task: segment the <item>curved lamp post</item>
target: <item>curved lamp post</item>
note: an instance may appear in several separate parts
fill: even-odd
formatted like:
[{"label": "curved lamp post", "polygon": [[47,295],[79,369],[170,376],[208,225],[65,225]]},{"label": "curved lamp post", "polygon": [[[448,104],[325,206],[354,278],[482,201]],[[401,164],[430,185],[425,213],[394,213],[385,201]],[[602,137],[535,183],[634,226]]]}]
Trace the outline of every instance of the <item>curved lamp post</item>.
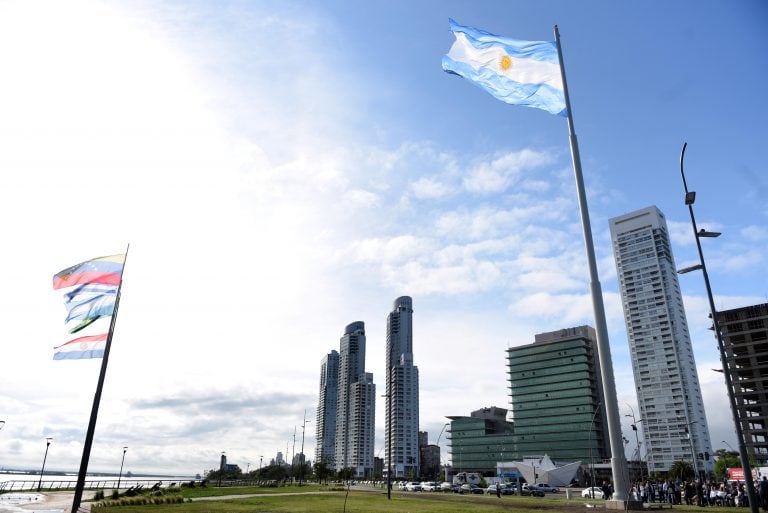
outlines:
[{"label": "curved lamp post", "polygon": [[128,447],[124,445],[119,475],[117,487],[119,491],[121,481],[122,473],[125,457],[126,452]]},{"label": "curved lamp post", "polygon": [[685,204],[688,208],[695,238],[699,257],[699,264],[680,270],[677,273],[682,274],[696,270],[702,271],[709,303],[712,320],[717,340],[724,377],[738,442],[740,458],[747,490],[749,505],[751,513],[759,513],[759,504],[755,490],[753,478],[745,443],[743,432],[738,413],[736,401],[734,396],[733,385],[728,366],[727,355],[725,350],[720,326],[716,311],[711,287],[703,255],[700,238],[705,237],[718,237],[720,233],[697,229],[693,208],[696,195],[695,191],[689,191],[684,173],[684,157],[687,143],[684,143],[680,157],[680,171],[685,192]]},{"label": "curved lamp post", "polygon": [[46,439],[46,447],[42,466],[38,486],[38,490],[36,491],[40,492],[41,490],[42,479],[43,475],[49,447],[53,439],[53,438],[49,437],[47,438]]},{"label": "curved lamp post", "polygon": [[636,442],[636,448],[638,455],[638,461],[640,465],[640,481],[642,482],[644,475],[642,461],[642,457],[640,449],[639,433],[638,424],[644,420],[642,419],[637,420],[635,416],[634,411],[631,405],[627,404],[631,411],[631,415],[627,413],[625,416],[632,418],[633,422],[631,427],[635,434]]}]

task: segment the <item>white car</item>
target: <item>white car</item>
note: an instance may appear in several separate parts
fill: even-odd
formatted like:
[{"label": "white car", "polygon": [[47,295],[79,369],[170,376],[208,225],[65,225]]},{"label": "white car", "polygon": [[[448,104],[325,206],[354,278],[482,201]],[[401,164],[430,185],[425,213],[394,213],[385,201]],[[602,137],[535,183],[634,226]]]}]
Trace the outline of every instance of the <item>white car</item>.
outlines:
[{"label": "white car", "polygon": [[407,482],[405,486],[405,490],[408,491],[422,491],[422,487],[421,483],[415,482]]},{"label": "white car", "polygon": [[421,483],[421,487],[422,491],[439,491],[440,489],[440,485],[436,482],[432,482],[426,481],[428,482],[423,482]]},{"label": "white car", "polygon": [[599,499],[604,499],[604,494],[601,488],[597,487],[593,487],[591,488],[586,488],[582,490],[581,495],[584,498],[591,498],[593,497]]},{"label": "white car", "polygon": [[439,487],[440,491],[447,492],[453,491],[452,490],[452,483],[448,482],[442,482]]}]

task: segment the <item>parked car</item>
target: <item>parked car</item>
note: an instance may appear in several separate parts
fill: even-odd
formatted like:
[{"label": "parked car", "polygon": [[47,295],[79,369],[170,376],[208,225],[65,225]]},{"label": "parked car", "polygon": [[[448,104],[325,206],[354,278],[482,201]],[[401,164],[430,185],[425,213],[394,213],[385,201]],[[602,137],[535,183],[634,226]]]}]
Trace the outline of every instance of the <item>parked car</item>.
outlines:
[{"label": "parked car", "polygon": [[405,490],[408,491],[422,491],[422,487],[421,483],[415,482],[408,482],[405,486]]},{"label": "parked car", "polygon": [[426,481],[421,483],[421,487],[422,491],[439,491],[440,489],[440,485],[436,482],[435,482]]},{"label": "parked car", "polygon": [[406,485],[407,483],[403,481],[397,481],[394,486],[398,489],[398,490],[403,491],[406,489]]},{"label": "parked car", "polygon": [[592,497],[600,499],[604,499],[604,493],[601,488],[597,487],[593,487],[589,488],[582,489],[581,496],[584,498],[592,498]]},{"label": "parked car", "polygon": [[468,493],[477,494],[483,494],[484,490],[477,485],[473,484],[462,484],[459,490],[460,494]]},{"label": "parked car", "polygon": [[521,486],[520,495],[525,496],[535,496],[542,497],[546,494],[542,491],[537,489],[538,488],[532,487],[535,485],[529,485],[526,483]]},{"label": "parked car", "polygon": [[534,488],[545,493],[557,493],[559,492],[559,488],[550,485],[546,483],[540,483],[538,484],[534,484],[529,486],[529,487]]},{"label": "parked car", "polygon": [[448,492],[452,491],[452,483],[445,481],[447,482],[444,482],[440,483],[440,490],[444,492]]},{"label": "parked car", "polygon": [[509,484],[501,483],[490,484],[486,490],[486,494],[497,494],[497,488],[499,488],[502,495],[514,495],[514,489]]}]

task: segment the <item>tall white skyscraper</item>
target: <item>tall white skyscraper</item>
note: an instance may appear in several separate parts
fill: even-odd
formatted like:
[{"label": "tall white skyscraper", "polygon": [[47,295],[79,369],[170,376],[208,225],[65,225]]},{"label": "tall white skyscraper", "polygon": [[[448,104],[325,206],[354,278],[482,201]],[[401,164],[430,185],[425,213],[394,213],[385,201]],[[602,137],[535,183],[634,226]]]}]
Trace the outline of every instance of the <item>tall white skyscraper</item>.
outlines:
[{"label": "tall white skyscraper", "polygon": [[656,207],[652,206],[614,218],[609,221],[631,355],[634,378],[642,423],[649,472],[667,471],[675,460],[690,461],[698,472],[712,469],[710,437],[684,308],[664,215]]},{"label": "tall white skyscraper", "polygon": [[339,352],[333,350],[321,360],[321,366],[318,404],[316,418],[316,437],[315,462],[324,462],[332,467],[335,455],[336,417],[338,394],[339,360]]},{"label": "tall white skyscraper", "polygon": [[387,319],[386,348],[386,387],[385,454],[384,466],[387,470],[391,450],[392,478],[406,478],[412,473],[414,478],[419,475],[419,386],[418,369],[413,363],[412,299],[406,295],[396,299]]},{"label": "tall white skyscraper", "polygon": [[373,471],[375,403],[375,387],[371,373],[365,373],[365,360],[366,340],[364,322],[358,321],[348,325],[340,341],[337,406],[336,410],[335,469],[353,468],[355,477],[372,477]]}]

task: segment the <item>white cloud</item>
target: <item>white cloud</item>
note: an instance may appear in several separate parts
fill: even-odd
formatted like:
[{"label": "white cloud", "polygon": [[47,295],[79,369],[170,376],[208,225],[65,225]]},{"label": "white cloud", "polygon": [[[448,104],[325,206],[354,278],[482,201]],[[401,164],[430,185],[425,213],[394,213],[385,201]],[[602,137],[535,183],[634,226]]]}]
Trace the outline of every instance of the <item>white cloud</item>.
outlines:
[{"label": "white cloud", "polygon": [[454,192],[450,186],[435,179],[424,177],[422,177],[411,184],[411,189],[415,198],[420,199],[430,199],[443,198],[449,196]]},{"label": "white cloud", "polygon": [[470,192],[478,194],[490,194],[504,192],[510,187],[516,184],[523,172],[531,170],[553,162],[551,154],[527,149],[516,152],[509,152],[494,156],[492,160],[477,163],[468,170],[467,176],[463,181],[464,187]]},{"label": "white cloud", "polygon": [[740,234],[746,239],[753,242],[761,242],[768,241],[768,230],[765,226],[761,226],[751,225],[744,228],[740,230]]}]

